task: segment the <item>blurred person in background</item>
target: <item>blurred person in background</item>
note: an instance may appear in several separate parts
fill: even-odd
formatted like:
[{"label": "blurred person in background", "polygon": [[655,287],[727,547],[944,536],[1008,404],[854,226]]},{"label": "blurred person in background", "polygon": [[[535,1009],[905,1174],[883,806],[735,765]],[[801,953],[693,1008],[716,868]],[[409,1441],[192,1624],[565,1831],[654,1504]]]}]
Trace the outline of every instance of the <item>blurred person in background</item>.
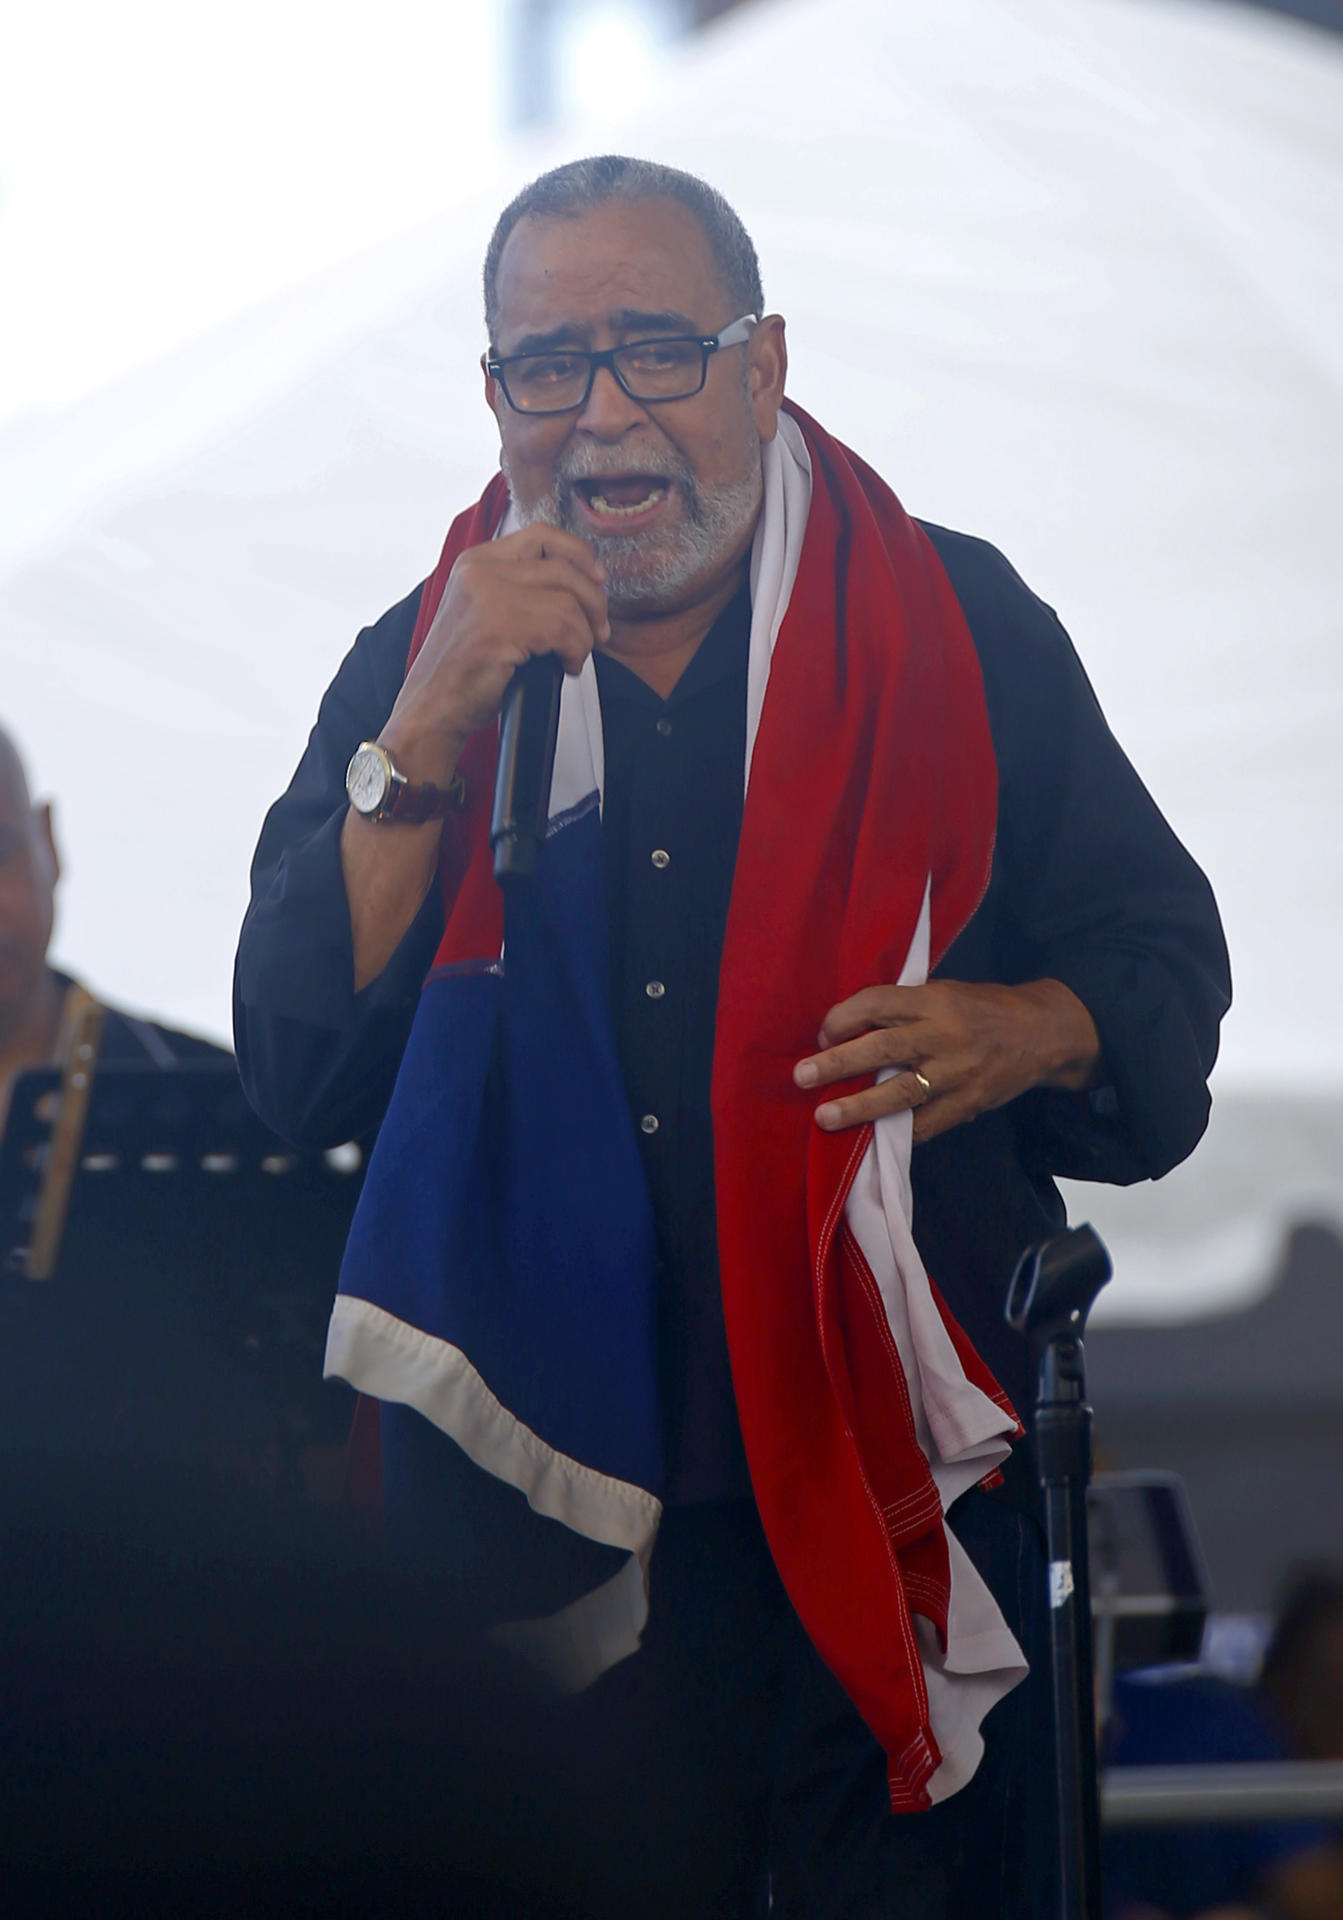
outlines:
[{"label": "blurred person in background", "polygon": [[[676,170],[613,155],[556,169],[502,214],[485,259],[485,396],[500,432],[503,472],[453,525],[435,574],[360,636],[326,695],[303,761],[263,827],[236,967],[235,1030],[244,1083],[263,1118],[293,1141],[320,1145],[380,1126],[332,1320],[326,1366],[365,1393],[355,1447],[394,1538],[416,1538],[466,1612],[577,1691],[571,1725],[615,1904],[640,1914],[1002,1920],[1055,1911],[1042,1541],[1031,1462],[1010,1448],[1032,1388],[1029,1352],[1002,1325],[1003,1295],[1020,1249],[1065,1224],[1053,1174],[1127,1182],[1164,1173],[1199,1139],[1229,976],[1212,894],[1113,741],[1061,625],[989,545],[911,520],[875,473],[785,398],[784,320],[766,313],[753,243],[721,195]],[[487,840],[499,710],[516,667],[549,653],[566,668],[549,829],[534,880],[503,901]]]},{"label": "blurred person in background", "polygon": [[[1293,1581],[1286,1594],[1254,1689],[1204,1676],[1177,1679],[1121,1677],[1117,1686],[1110,1763],[1119,1766],[1343,1760],[1343,1571],[1320,1567]],[[1108,1920],[1337,1920],[1343,1913],[1343,1843],[1337,1830],[1318,1820],[1301,1820],[1132,1830],[1109,1834],[1105,1847]]]},{"label": "blurred person in background", "polygon": [[[48,962],[60,868],[50,802],[34,803],[16,742],[0,728],[0,1145],[5,1149],[0,1224],[0,1475],[16,1481],[44,1475],[70,1456],[106,1460],[113,1443],[124,1448],[137,1421],[144,1437],[133,1471],[172,1452],[206,1400],[201,1349],[181,1338],[187,1312],[223,1290],[199,1285],[203,1257],[216,1249],[200,1218],[199,1195],[185,1179],[138,1176],[135,1160],[111,1177],[83,1172],[88,1121],[108,1072],[130,1068],[142,1094],[159,1092],[169,1077],[198,1066],[242,1104],[228,1050],[113,1007]],[[18,1095],[24,1074],[53,1069],[57,1079]],[[183,1124],[180,1112],[164,1134]]]},{"label": "blurred person in background", "polygon": [[1279,1728],[1292,1757],[1304,1760],[1343,1761],[1343,1567],[1327,1566],[1302,1573],[1289,1587],[1261,1670],[1259,1688],[1267,1712]]},{"label": "blurred person in background", "polygon": [[0,1133],[3,1127],[13,1081],[28,1068],[68,1065],[78,1044],[91,1044],[99,1063],[136,1064],[170,1069],[180,1061],[227,1058],[227,1051],[206,1041],[99,1004],[92,992],[48,964],[60,867],[50,802],[33,803],[24,766],[13,737],[0,726]]}]

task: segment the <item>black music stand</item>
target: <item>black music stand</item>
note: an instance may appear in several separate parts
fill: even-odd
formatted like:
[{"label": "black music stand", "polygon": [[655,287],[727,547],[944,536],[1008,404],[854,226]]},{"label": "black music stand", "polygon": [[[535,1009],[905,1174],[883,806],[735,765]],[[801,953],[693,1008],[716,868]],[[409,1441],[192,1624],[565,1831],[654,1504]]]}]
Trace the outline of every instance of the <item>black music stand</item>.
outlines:
[{"label": "black music stand", "polygon": [[36,1470],[134,1462],[173,1472],[197,1471],[205,1460],[256,1480],[298,1484],[311,1448],[339,1444],[349,1427],[350,1396],[320,1378],[325,1325],[363,1169],[359,1147],[297,1153],[265,1128],[248,1107],[231,1060],[181,1063],[178,1067],[106,1066],[93,1079],[49,1280],[29,1278],[27,1266],[61,1100],[61,1075],[55,1070],[30,1071],[15,1083],[0,1151],[0,1436],[7,1451]]},{"label": "black music stand", "polygon": [[1187,1491],[1178,1473],[1143,1469],[1095,1474],[1088,1493],[1091,1586],[1097,1696],[1102,1723],[1110,1719],[1114,1676],[1121,1672],[1198,1662],[1211,1601],[1211,1587]]}]

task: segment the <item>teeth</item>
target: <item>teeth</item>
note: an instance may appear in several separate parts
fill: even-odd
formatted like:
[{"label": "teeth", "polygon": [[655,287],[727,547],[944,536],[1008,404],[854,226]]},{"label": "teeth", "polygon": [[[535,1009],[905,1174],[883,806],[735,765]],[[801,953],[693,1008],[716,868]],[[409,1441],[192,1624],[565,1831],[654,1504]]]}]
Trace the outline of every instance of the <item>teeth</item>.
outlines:
[{"label": "teeth", "polygon": [[590,504],[593,509],[601,514],[616,517],[626,517],[643,512],[662,498],[666,491],[665,487],[653,487],[642,501],[624,507],[613,505],[602,494],[593,494],[590,498]]}]

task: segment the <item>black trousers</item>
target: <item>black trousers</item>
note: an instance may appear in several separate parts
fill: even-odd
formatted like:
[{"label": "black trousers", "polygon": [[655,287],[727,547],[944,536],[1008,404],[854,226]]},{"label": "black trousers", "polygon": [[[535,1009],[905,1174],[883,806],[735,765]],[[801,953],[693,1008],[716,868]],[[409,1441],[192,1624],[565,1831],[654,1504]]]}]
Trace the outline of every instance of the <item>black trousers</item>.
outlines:
[{"label": "black trousers", "polygon": [[1003,1495],[973,1491],[957,1503],[951,1521],[1032,1660],[1032,1676],[994,1709],[985,1723],[986,1754],[975,1777],[963,1791],[923,1815],[890,1813],[883,1753],[807,1638],[777,1578],[753,1504],[734,1501],[666,1513],[652,1563],[650,1618],[642,1650],[605,1676],[565,1714],[563,1766],[585,1812],[574,1840],[588,1852],[593,1912],[665,1916],[671,1920],[1042,1920],[1054,1916],[1054,1774],[1049,1712],[1043,1540],[1037,1522]]}]

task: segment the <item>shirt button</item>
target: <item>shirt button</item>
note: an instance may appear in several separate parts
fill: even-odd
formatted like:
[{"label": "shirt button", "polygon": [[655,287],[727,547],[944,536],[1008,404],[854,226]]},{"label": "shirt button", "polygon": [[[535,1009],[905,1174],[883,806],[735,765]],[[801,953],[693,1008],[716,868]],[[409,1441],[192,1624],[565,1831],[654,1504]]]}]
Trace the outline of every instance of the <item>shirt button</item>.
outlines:
[{"label": "shirt button", "polygon": [[657,1132],[660,1124],[657,1116],[650,1113],[643,1116],[640,1121],[641,1131],[646,1135],[651,1135]]},{"label": "shirt button", "polygon": [[645,993],[651,1000],[659,1000],[665,995],[666,989],[663,982],[656,980],[652,980],[645,985]]},{"label": "shirt button", "polygon": [[670,857],[665,850],[658,848],[651,853],[651,863],[656,869],[663,870],[669,865]]},{"label": "shirt button", "polygon": [[664,717],[660,717],[656,723],[656,730],[659,735],[665,738],[670,736],[673,731],[673,726],[671,721]]}]

